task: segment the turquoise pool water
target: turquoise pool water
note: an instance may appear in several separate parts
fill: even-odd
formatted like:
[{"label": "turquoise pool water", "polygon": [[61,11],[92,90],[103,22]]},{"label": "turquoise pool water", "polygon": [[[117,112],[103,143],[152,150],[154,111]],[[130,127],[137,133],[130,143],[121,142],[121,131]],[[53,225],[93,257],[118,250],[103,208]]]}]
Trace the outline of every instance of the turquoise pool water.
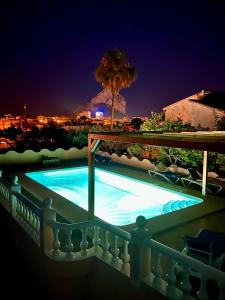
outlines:
[{"label": "turquoise pool water", "polygon": [[[135,222],[137,215],[143,215],[148,219],[160,215],[201,203],[202,199],[189,195],[173,191],[148,183],[106,171],[95,168],[95,215],[105,221],[118,226],[127,225]],[[27,176],[44,186],[67,199],[86,210],[88,210],[88,167],[78,167],[74,168],[47,171],[26,173]]]}]

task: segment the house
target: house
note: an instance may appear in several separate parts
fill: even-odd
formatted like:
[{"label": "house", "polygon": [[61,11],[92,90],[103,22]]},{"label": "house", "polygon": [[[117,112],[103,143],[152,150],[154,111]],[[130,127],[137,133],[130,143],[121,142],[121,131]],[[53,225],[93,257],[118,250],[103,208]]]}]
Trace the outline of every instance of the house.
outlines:
[{"label": "house", "polygon": [[165,115],[165,120],[177,120],[177,118],[181,118],[184,123],[191,123],[191,125],[197,128],[202,128],[206,129],[213,130],[217,129],[217,121],[223,117],[225,117],[225,93],[221,92],[217,92],[203,90],[193,95],[173,103],[163,108]]}]

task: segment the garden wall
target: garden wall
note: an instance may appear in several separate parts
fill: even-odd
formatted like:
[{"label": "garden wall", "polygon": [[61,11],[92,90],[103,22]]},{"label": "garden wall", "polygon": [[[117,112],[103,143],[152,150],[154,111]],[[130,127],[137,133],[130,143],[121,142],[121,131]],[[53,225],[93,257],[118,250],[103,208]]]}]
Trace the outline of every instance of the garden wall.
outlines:
[{"label": "garden wall", "polygon": [[139,160],[138,158],[134,157],[132,157],[130,158],[125,155],[118,156],[118,155],[114,153],[112,154],[107,153],[109,152],[104,152],[99,150],[95,152],[97,153],[96,154],[110,158],[112,161],[126,165],[140,168],[148,170],[150,169],[153,170],[155,169],[155,165],[152,163],[147,159]]},{"label": "garden wall", "polygon": [[32,164],[41,163],[44,157],[48,156],[49,157],[56,157],[63,161],[80,159],[84,159],[87,158],[87,147],[80,149],[73,147],[71,149],[65,150],[61,148],[59,148],[53,151],[47,150],[49,149],[42,149],[41,151],[37,152],[31,150],[27,150],[22,153],[18,153],[15,151],[8,151],[8,152],[4,154],[0,154],[0,165],[6,165],[27,164]]}]

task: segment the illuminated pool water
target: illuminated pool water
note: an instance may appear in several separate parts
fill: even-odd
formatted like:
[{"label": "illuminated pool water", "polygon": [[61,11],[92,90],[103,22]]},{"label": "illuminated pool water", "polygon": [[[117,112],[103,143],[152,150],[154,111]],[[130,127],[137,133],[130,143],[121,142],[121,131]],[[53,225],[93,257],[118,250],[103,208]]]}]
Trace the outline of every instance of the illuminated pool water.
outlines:
[{"label": "illuminated pool water", "polygon": [[[110,172],[95,168],[95,215],[109,223],[116,225],[127,225],[135,222],[137,215],[143,215],[148,219],[153,217],[201,203],[202,199],[189,195],[173,191],[148,183],[137,180]],[[86,210],[88,210],[88,167],[75,168],[27,173],[27,176]]]}]

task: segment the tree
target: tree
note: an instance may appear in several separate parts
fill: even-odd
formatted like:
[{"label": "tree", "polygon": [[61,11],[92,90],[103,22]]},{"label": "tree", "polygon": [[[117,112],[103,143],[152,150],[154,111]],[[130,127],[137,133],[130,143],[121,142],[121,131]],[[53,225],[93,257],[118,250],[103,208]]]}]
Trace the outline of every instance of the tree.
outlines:
[{"label": "tree", "polygon": [[108,50],[103,56],[98,67],[95,72],[96,81],[101,83],[104,88],[109,88],[111,92],[112,96],[111,120],[111,125],[110,129],[112,130],[113,128],[114,110],[114,106],[115,98],[119,93],[121,89],[130,87],[130,86],[135,80],[137,76],[136,69],[127,61],[126,57],[126,53],[122,50],[118,50],[112,49],[114,50]]},{"label": "tree", "polygon": [[143,120],[142,122],[141,118],[136,117],[138,118],[133,118],[131,121],[131,123],[134,128],[134,129],[139,130],[142,124],[143,124]]}]

